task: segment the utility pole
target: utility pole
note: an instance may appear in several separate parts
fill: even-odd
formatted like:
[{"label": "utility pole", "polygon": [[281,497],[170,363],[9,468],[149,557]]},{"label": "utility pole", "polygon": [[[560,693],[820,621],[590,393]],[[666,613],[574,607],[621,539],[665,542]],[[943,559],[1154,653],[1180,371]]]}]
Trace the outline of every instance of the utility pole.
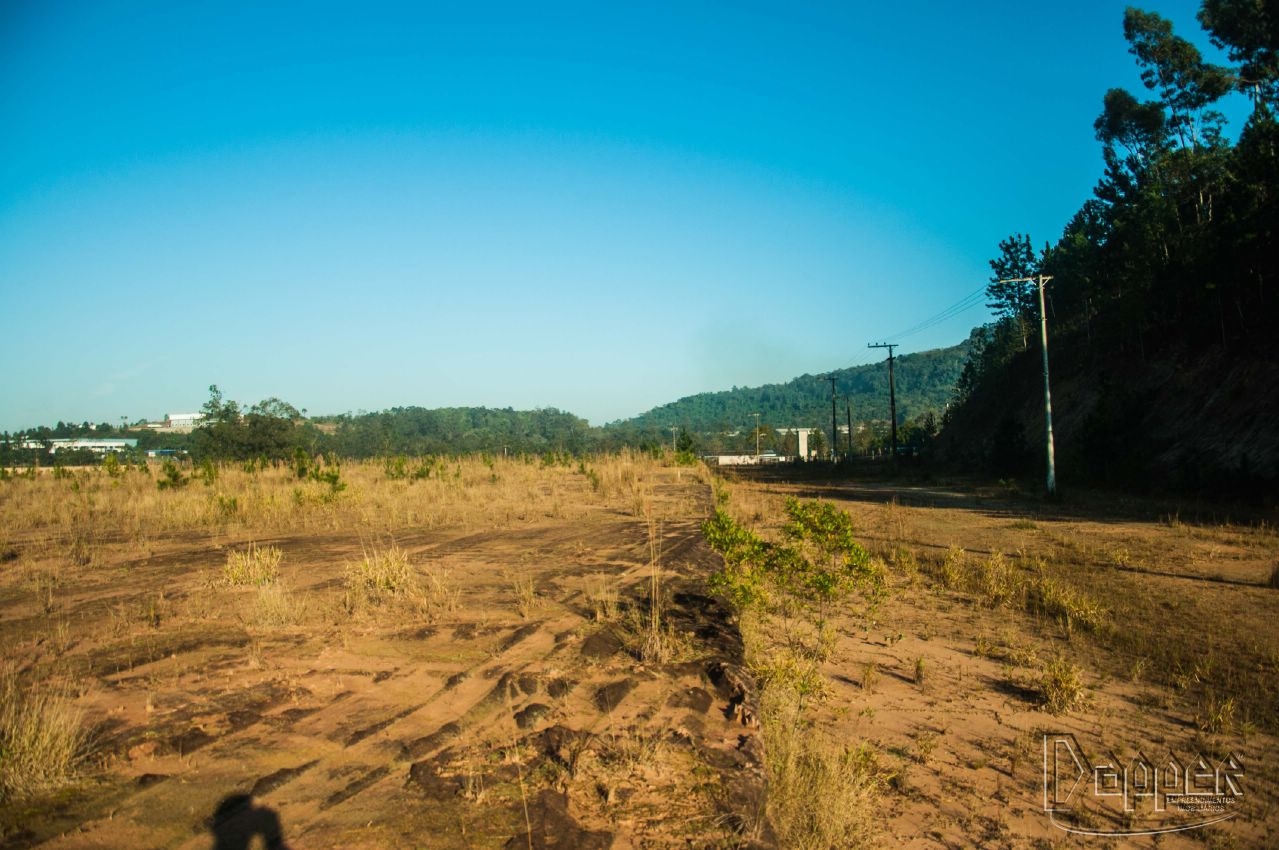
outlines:
[{"label": "utility pole", "polygon": [[760,413],[757,412],[752,415],[756,418],[755,435],[755,444],[756,442],[755,454],[756,462],[758,462],[760,451]]},{"label": "utility pole", "polygon": [[836,401],[836,377],[833,375],[828,377],[831,381],[832,395],[832,424],[831,447],[831,459],[833,464],[838,461],[838,435],[837,424]]},{"label": "utility pole", "polygon": [[893,462],[895,466],[898,461],[898,451],[897,422],[895,402],[894,357],[893,350],[898,344],[868,344],[868,348],[888,348],[888,358],[890,385],[891,442]]},{"label": "utility pole", "polygon": [[845,395],[846,405],[847,426],[848,430],[847,449],[847,455],[850,459],[853,455],[853,434],[851,422],[851,396]]},{"label": "utility pole", "polygon": [[678,430],[678,426],[669,426],[669,430],[671,431],[672,435],[672,450],[673,454],[677,452],[676,441],[676,435]]},{"label": "utility pole", "polygon": [[1037,284],[1040,315],[1044,386],[1045,428],[1047,471],[1046,487],[1049,496],[1056,496],[1056,487],[1053,432],[1049,372],[1048,347],[1044,291],[1046,285],[1053,277],[1040,274],[1034,277],[1017,278],[997,281],[1001,283],[1033,283]]}]

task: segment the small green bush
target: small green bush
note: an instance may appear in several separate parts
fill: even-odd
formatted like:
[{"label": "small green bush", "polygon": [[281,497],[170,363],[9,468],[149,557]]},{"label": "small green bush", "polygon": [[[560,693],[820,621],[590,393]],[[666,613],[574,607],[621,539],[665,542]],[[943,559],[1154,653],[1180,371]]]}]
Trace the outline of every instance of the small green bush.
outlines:
[{"label": "small green bush", "polygon": [[170,460],[166,460],[162,466],[161,471],[161,476],[157,481],[157,488],[161,490],[181,488],[189,483],[189,478],[183,474],[177,464]]}]

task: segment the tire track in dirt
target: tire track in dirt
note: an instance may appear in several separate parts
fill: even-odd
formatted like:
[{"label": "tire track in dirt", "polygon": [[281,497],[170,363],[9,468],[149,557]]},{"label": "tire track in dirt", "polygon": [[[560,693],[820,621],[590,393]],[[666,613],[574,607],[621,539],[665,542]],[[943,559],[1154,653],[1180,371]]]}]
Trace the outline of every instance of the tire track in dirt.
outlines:
[{"label": "tire track in dirt", "polygon": [[[387,610],[321,630],[272,630],[219,623],[95,651],[89,667],[119,666],[110,684],[123,702],[115,724],[118,792],[108,811],[86,808],[80,824],[49,843],[50,849],[120,846],[122,824],[130,824],[126,844],[207,849],[211,820],[191,821],[192,813],[212,812],[239,795],[278,813],[291,847],[408,846],[430,833],[432,847],[500,846],[530,830],[543,841],[575,835],[583,846],[607,846],[614,831],[638,829],[647,835],[712,826],[720,797],[710,791],[685,792],[667,805],[657,789],[744,768],[743,728],[716,705],[706,659],[663,665],[639,661],[640,629],[650,575],[648,529],[642,520],[612,512],[496,532],[394,535],[416,569],[437,569],[461,591],[461,608],[436,621],[406,622]],[[668,590],[669,618],[701,652],[706,619],[723,618],[683,585],[685,574],[701,572],[708,556],[694,520],[663,522],[660,575]],[[348,534],[270,540],[285,551],[289,569],[309,591],[334,582],[334,558],[356,545]],[[620,598],[617,621],[594,623],[589,589],[600,579],[610,583]],[[517,615],[512,575],[530,578],[537,594],[531,620]],[[156,704],[141,712],[140,698],[159,685]],[[228,605],[253,601],[247,590],[227,594]],[[322,558],[319,567],[297,562],[305,552]],[[198,593],[196,577],[184,576],[187,593]],[[664,806],[678,826],[661,824]],[[209,561],[193,553],[179,561]]]},{"label": "tire track in dirt", "polygon": [[[464,736],[476,740],[488,738],[494,726],[501,726],[508,713],[523,704],[520,677],[510,671],[533,669],[557,649],[552,626],[571,627],[572,617],[556,621],[535,622],[516,627],[497,641],[496,655],[463,671],[467,674],[453,687],[431,675],[435,689],[427,698],[344,734],[340,720],[328,717],[325,707],[305,717],[312,727],[336,726],[328,739],[339,745],[330,755],[309,761],[304,768],[285,769],[288,782],[279,782],[280,770],[258,778],[253,787],[261,786],[263,802],[271,803],[275,792],[286,785],[292,804],[313,804],[319,813],[349,807],[363,816],[397,796],[406,778],[405,756],[423,758]],[[374,685],[356,699],[365,704],[352,707],[349,701],[334,711],[366,717],[400,703],[393,693],[383,699]],[[454,719],[424,735],[413,732],[424,729],[438,709]],[[217,742],[229,757],[240,747],[232,735]],[[412,684],[422,680],[430,674],[403,673],[399,677]]]}]

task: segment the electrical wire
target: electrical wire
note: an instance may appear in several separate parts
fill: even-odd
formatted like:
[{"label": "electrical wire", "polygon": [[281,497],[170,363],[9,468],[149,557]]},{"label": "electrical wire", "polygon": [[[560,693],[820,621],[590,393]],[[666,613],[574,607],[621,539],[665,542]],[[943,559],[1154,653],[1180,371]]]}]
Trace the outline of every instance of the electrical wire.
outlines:
[{"label": "electrical wire", "polygon": [[955,317],[985,302],[986,287],[983,286],[935,315],[897,333],[889,335],[883,338],[895,340],[915,335]]}]

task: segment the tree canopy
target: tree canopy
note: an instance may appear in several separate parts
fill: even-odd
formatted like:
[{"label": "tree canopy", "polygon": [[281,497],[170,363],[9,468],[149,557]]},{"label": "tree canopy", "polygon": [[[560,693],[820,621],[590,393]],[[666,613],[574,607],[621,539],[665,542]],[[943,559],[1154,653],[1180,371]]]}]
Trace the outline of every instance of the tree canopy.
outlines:
[{"label": "tree canopy", "polygon": [[[996,279],[1044,274],[1053,278],[1047,290],[1055,409],[1062,388],[1067,467],[1091,477],[1198,482],[1206,469],[1232,470],[1227,477],[1274,475],[1276,461],[1255,423],[1275,394],[1274,385],[1248,387],[1233,405],[1208,404],[1212,390],[1229,377],[1208,364],[1269,375],[1279,298],[1275,290],[1279,212],[1279,131],[1274,116],[1279,40],[1273,4],[1254,0],[1206,0],[1198,18],[1238,66],[1212,65],[1160,15],[1130,7],[1121,23],[1149,99],[1116,87],[1104,93],[1093,129],[1102,147],[1102,173],[1093,194],[1066,224],[1059,239],[1036,255],[1027,236],[1016,234],[1001,242],[991,266]],[[976,333],[943,438],[953,452],[990,465],[998,454],[1024,468],[1035,465],[1038,452],[1021,450],[1042,438],[1037,353],[1025,350],[1038,329],[1027,292],[993,283],[988,293],[998,321]],[[1246,92],[1253,100],[1252,114],[1232,144],[1217,104],[1232,91]],[[1222,417],[1192,434],[1188,398],[1204,399],[1194,414]],[[1235,416],[1252,420],[1250,432],[1232,423]]]}]

